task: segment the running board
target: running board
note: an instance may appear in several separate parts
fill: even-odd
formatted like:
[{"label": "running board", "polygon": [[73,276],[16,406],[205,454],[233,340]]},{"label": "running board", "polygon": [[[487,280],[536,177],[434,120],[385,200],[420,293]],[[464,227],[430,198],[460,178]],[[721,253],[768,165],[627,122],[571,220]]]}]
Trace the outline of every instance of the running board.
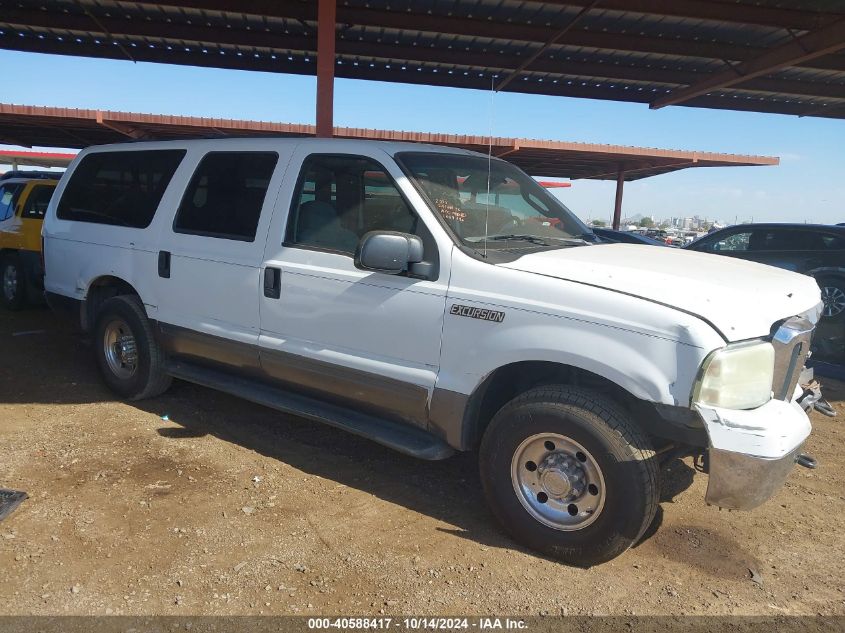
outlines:
[{"label": "running board", "polygon": [[441,460],[453,454],[454,450],[441,439],[421,429],[348,409],[252,380],[237,377],[225,372],[182,362],[170,362],[167,367],[167,372],[176,378],[224,392],[279,411],[317,421],[369,439],[405,454],[425,460]]}]

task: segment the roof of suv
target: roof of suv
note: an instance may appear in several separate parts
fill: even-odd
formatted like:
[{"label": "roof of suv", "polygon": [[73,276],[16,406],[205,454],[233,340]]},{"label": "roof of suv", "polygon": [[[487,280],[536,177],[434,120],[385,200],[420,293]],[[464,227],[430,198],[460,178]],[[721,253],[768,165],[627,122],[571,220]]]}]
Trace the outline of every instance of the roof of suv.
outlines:
[{"label": "roof of suv", "polygon": [[367,146],[380,148],[390,154],[395,154],[403,151],[432,152],[479,156],[486,158],[488,155],[466,149],[450,146],[402,141],[362,139],[322,138],[286,138],[267,136],[250,136],[248,137],[234,137],[214,139],[200,139],[153,141],[140,141],[94,146],[90,146],[79,153],[103,150],[138,150],[171,147],[215,146],[232,145],[247,145],[251,143],[264,145],[295,146],[302,144],[331,146],[335,147],[340,144],[360,147]]}]

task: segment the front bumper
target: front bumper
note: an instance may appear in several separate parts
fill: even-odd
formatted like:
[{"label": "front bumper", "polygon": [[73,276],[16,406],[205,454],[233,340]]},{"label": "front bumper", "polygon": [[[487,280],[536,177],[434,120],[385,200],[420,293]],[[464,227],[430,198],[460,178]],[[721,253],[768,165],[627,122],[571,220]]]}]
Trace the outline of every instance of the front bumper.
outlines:
[{"label": "front bumper", "polygon": [[694,406],[703,419],[709,439],[709,481],[706,496],[707,503],[728,509],[749,510],[762,504],[779,490],[792,468],[811,429],[809,418],[796,400],[801,394],[800,388],[796,388],[791,401],[772,400],[757,409],[743,411],[715,408],[698,404]]},{"label": "front bumper", "polygon": [[780,458],[768,459],[717,449],[710,449],[709,454],[710,475],[705,499],[708,504],[736,510],[751,510],[762,504],[774,495],[780,488],[795,464],[801,447],[797,446],[794,450]]}]

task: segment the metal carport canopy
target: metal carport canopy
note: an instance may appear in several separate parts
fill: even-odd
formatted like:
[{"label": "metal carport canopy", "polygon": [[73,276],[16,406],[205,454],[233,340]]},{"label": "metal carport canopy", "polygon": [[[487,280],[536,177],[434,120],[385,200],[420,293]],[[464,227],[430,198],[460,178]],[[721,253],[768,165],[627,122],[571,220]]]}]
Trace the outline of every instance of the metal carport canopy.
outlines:
[{"label": "metal carport canopy", "polygon": [[[386,130],[336,127],[333,136],[344,138],[399,141],[447,145],[485,153],[492,147],[492,153],[517,165],[532,176],[577,179],[617,180],[620,170],[626,180],[634,180],[694,167],[778,165],[779,160],[774,157],[541,140]],[[79,109],[7,104],[0,103],[0,143],[33,146],[82,148],[90,145],[141,140],[160,140],[257,136],[305,137],[316,135],[314,125]]]},{"label": "metal carport canopy", "polygon": [[76,154],[33,151],[0,150],[0,165],[7,164],[11,166],[13,170],[17,170],[20,165],[24,165],[34,167],[57,168],[64,168],[75,158]]},{"label": "metal carport canopy", "polygon": [[0,48],[47,53],[300,74],[319,74],[318,125],[325,134],[331,129],[332,76],[387,81],[519,92],[640,102],[655,108],[674,105],[845,118],[845,3],[832,0],[561,0],[542,2],[507,0],[347,0],[286,0],[189,0],[182,2],[94,0],[0,1]]},{"label": "metal carport canopy", "polygon": [[[617,180],[614,226],[618,226],[621,215],[622,188],[624,180],[634,180],[694,167],[778,165],[778,158],[772,157],[526,139],[506,138],[337,127],[332,130],[335,137],[442,144],[485,153],[489,151],[515,164],[533,176],[578,179]],[[6,104],[0,103],[0,143],[31,146],[76,147],[135,140],[153,140],[258,136],[282,136],[293,137],[314,136],[318,130],[313,125],[136,113]]]}]

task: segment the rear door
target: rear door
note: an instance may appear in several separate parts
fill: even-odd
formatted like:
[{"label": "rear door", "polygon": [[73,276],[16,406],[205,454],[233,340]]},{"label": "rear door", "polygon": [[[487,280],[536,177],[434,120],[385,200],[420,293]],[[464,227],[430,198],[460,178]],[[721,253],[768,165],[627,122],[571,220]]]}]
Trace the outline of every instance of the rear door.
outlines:
[{"label": "rear door", "polygon": [[280,161],[278,151],[208,151],[194,157],[196,166],[174,214],[172,225],[163,227],[158,258],[158,317],[165,347],[171,355],[208,363],[220,364],[250,370],[258,370],[259,304],[260,270],[270,216],[281,174],[275,175]]},{"label": "rear door", "polygon": [[[280,196],[280,205],[290,204],[289,214],[277,213],[279,220],[270,230],[264,264],[266,284],[261,293],[261,361],[264,371],[272,378],[294,388],[387,417],[424,426],[427,403],[437,375],[448,278],[449,249],[439,247],[424,220],[415,211],[396,181],[404,177],[382,152],[355,154],[311,154],[303,143],[293,161]],[[353,256],[360,237],[373,229],[413,233],[423,238],[426,260],[434,264],[435,273],[426,279],[356,269]]]},{"label": "rear door", "polygon": [[822,266],[825,259],[825,246],[821,233],[799,227],[771,227],[757,229],[752,237],[750,245],[755,261],[800,273],[806,273]]}]

